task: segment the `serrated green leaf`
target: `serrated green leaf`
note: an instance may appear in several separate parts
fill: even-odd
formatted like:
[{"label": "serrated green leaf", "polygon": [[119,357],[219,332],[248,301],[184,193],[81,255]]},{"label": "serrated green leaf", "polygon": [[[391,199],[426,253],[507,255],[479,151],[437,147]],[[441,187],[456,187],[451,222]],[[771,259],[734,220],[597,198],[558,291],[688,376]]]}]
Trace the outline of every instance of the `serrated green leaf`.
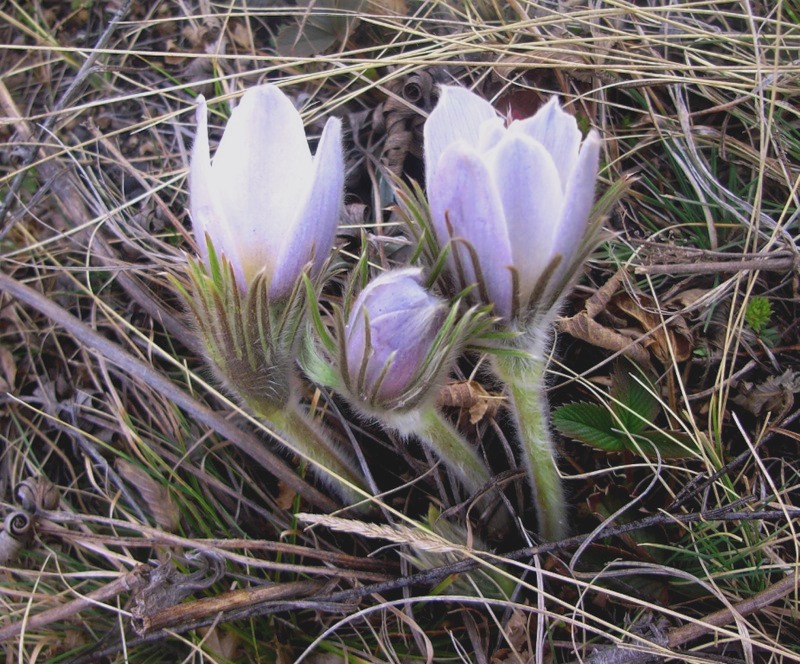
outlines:
[{"label": "serrated green leaf", "polygon": [[611,413],[604,406],[582,402],[561,406],[553,413],[553,425],[564,435],[570,437],[593,447],[609,452],[621,452],[627,449],[624,441],[614,432],[615,426]]},{"label": "serrated green leaf", "polygon": [[[632,434],[638,434],[652,424],[660,410],[660,405],[651,388],[647,377],[626,362],[617,365],[612,375],[611,392],[613,411],[618,418],[622,429]],[[639,374],[634,377],[633,372]]]}]

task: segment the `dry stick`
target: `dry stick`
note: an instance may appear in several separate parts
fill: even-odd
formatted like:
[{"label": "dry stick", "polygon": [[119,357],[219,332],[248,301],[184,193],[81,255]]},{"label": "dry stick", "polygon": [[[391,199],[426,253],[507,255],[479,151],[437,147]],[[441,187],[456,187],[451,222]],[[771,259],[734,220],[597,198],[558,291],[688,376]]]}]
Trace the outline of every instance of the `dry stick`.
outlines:
[{"label": "dry stick", "polygon": [[662,274],[674,275],[689,274],[733,273],[741,271],[750,270],[781,272],[797,269],[800,264],[799,258],[776,258],[764,257],[759,259],[743,260],[698,262],[683,264],[662,264],[637,266],[634,270],[635,274],[657,275]]},{"label": "dry stick", "polygon": [[753,596],[734,605],[730,608],[725,608],[677,628],[670,630],[663,641],[658,644],[663,649],[658,652],[644,652],[640,650],[633,650],[634,644],[600,648],[589,657],[580,661],[588,664],[646,664],[656,660],[660,661],[667,656],[673,656],[680,653],[667,653],[664,649],[674,649],[704,636],[718,627],[722,627],[733,622],[737,618],[743,618],[769,606],[800,588],[800,574],[794,571],[780,581]]},{"label": "dry stick", "polygon": [[304,499],[324,511],[334,511],[338,507],[335,502],[304,481],[277,456],[268,450],[262,441],[252,435],[248,434],[209,408],[200,404],[169,380],[142,361],[130,355],[114,343],[93,330],[40,293],[5,274],[0,272],[0,290],[8,293],[38,311],[69,332],[86,347],[95,351],[133,377],[138,379],[183,409],[193,417],[215,431],[257,462]]},{"label": "dry stick", "polygon": [[667,633],[667,646],[673,648],[683,645],[704,635],[711,631],[713,627],[721,627],[734,621],[736,617],[746,617],[772,604],[800,588],[800,576],[795,569],[781,580],[750,598],[733,605],[732,609],[725,608],[710,614],[701,619],[697,623],[693,622],[671,630]]},{"label": "dry stick", "polygon": [[[78,92],[80,87],[92,72],[96,61],[103,51],[115,29],[127,13],[132,0],[124,0],[117,11],[111,19],[92,50],[91,50],[70,84],[55,106],[52,112],[43,122],[39,134],[39,141],[49,133],[60,111],[64,109]],[[32,150],[25,159],[6,194],[4,202],[0,209],[0,238],[4,237],[12,225],[4,225],[4,220],[16,202],[28,168],[33,162],[37,154],[38,150]]]},{"label": "dry stick", "polygon": [[267,602],[296,599],[310,596],[324,587],[325,583],[314,581],[298,581],[237,590],[224,593],[220,595],[182,603],[163,609],[142,617],[139,629],[143,632],[166,629],[209,616],[216,616],[232,610],[238,610]]},{"label": "dry stick", "polygon": [[19,635],[23,630],[45,627],[55,622],[67,620],[84,609],[90,608],[126,592],[138,590],[147,585],[151,567],[142,563],[129,572],[101,588],[72,601],[67,603],[28,617],[24,620],[6,625],[0,629],[0,642],[4,641]]}]

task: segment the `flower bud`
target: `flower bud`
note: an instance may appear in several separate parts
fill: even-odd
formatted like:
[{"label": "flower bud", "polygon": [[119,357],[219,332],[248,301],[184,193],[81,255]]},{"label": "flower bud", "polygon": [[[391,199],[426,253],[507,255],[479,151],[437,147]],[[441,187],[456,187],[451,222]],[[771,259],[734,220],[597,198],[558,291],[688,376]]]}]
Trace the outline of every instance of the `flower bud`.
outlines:
[{"label": "flower bud", "polygon": [[574,117],[563,111],[554,97],[531,118],[512,122],[507,127],[488,102],[464,88],[444,86],[440,100],[425,125],[424,134],[427,188],[434,232],[441,248],[452,242],[447,268],[459,289],[476,284],[480,300],[494,306],[494,313],[508,322],[538,305],[537,300],[550,283],[567,282],[580,263],[580,250],[586,239],[599,159],[600,138],[592,130],[584,141]]},{"label": "flower bud", "polygon": [[426,290],[422,284],[421,270],[408,268],[385,273],[370,282],[358,296],[351,310],[345,329],[346,383],[350,392],[360,400],[379,407],[404,407],[423,389],[427,394],[431,378],[427,371],[434,360],[432,356],[437,336],[448,314],[448,308],[443,301]]}]

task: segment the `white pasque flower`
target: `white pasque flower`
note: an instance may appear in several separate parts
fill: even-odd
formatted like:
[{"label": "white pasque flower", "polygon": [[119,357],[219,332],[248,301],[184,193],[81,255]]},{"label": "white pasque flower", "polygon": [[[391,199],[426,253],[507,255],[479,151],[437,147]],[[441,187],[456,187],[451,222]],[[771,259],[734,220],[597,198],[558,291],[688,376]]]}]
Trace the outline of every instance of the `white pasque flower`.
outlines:
[{"label": "white pasque flower", "polygon": [[304,268],[310,264],[312,276],[318,274],[329,255],[334,242],[343,199],[344,177],[344,160],[341,143],[341,120],[332,117],[326,123],[315,157],[311,156],[301,116],[283,92],[272,84],[249,89],[231,114],[212,162],[209,147],[206,102],[200,95],[197,111],[197,132],[190,166],[190,209],[195,232],[202,258],[208,264],[207,234],[217,253],[225,256],[232,266],[239,288],[245,292],[256,275],[264,269],[271,299],[279,299],[290,294]]},{"label": "white pasque flower", "polygon": [[[488,102],[465,88],[446,86],[424,127],[424,139],[427,188],[435,234],[441,246],[454,239],[447,267],[461,288],[477,283],[481,296],[494,306],[494,313],[508,320],[536,305],[530,301],[541,277],[565,276],[584,238],[593,201],[601,140],[594,130],[583,140],[574,118],[563,110],[554,97],[533,116],[507,125]],[[476,273],[475,257],[480,269]]]}]

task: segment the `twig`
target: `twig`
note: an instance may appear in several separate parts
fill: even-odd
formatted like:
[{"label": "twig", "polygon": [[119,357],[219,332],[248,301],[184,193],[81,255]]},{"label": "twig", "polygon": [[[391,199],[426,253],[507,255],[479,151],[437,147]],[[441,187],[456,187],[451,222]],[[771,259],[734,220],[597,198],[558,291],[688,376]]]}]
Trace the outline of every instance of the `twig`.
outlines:
[{"label": "twig", "polygon": [[733,273],[748,270],[753,270],[777,272],[784,272],[798,269],[800,262],[797,258],[778,258],[764,257],[759,259],[745,260],[698,262],[683,264],[670,264],[640,265],[635,267],[634,274],[641,274],[654,275],[667,274],[671,275]]},{"label": "twig", "polygon": [[800,588],[800,576],[795,569],[778,582],[749,598],[733,605],[732,609],[725,608],[710,614],[696,622],[690,623],[669,631],[667,635],[668,647],[675,648],[696,639],[713,630],[714,627],[720,627],[732,622],[738,617],[745,617],[759,611],[772,604]]},{"label": "twig", "polygon": [[262,441],[252,435],[248,434],[207,407],[202,405],[144,362],[126,352],[117,345],[92,329],[54,303],[42,294],[5,274],[0,272],[0,290],[8,293],[38,311],[69,332],[86,347],[95,351],[132,377],[138,379],[183,409],[193,417],[226,438],[243,452],[259,463],[292,490],[318,508],[329,512],[337,509],[336,503],[303,480],[276,455],[269,451]]},{"label": "twig", "polygon": [[641,644],[625,644],[596,649],[590,657],[580,660],[588,664],[648,664],[655,661],[660,661],[669,656],[677,656],[681,653],[667,653],[666,649],[675,649],[701,637],[718,628],[731,623],[737,618],[743,618],[767,607],[800,588],[800,574],[793,572],[778,582],[753,596],[734,605],[730,608],[725,608],[667,632],[666,637],[658,643],[662,650],[658,652],[642,651]]},{"label": "twig", "polygon": [[35,629],[66,620],[87,608],[91,607],[124,593],[146,586],[150,566],[142,564],[103,587],[67,603],[28,617],[21,621],[12,623],[0,628],[0,642],[10,639],[29,629]]}]

